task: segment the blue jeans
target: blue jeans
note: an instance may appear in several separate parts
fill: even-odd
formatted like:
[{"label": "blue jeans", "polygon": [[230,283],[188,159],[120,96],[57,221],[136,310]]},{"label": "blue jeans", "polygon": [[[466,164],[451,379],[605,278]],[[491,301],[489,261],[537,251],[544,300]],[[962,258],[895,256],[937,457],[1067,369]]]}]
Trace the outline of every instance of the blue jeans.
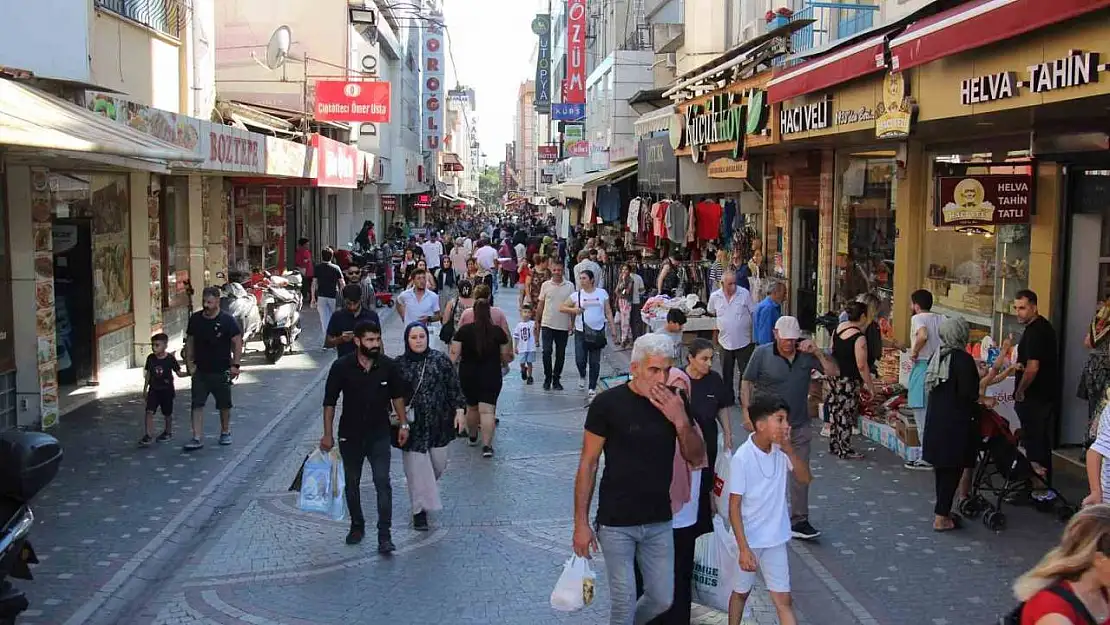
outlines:
[{"label": "blue jeans", "polygon": [[[674,594],[674,545],[671,521],[646,525],[625,527],[600,526],[596,534],[604,556],[611,598],[610,625],[644,625],[667,610],[672,603]],[[638,565],[643,578],[643,594],[637,602],[636,595],[635,565]]]},{"label": "blue jeans", "polygon": [[576,331],[574,335],[575,339],[575,355],[576,363],[580,378],[585,379],[587,376],[587,364],[589,377],[588,384],[589,390],[596,390],[600,369],[600,364],[601,348],[593,349],[588,349],[585,344],[584,333],[580,331]]}]

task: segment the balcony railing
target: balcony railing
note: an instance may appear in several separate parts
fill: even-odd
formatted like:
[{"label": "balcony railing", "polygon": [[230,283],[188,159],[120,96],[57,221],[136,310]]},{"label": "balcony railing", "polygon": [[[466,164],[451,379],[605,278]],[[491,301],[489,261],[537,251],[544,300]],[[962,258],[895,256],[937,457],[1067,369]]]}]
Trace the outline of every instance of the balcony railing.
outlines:
[{"label": "balcony railing", "polygon": [[[879,7],[875,5],[817,1],[808,3],[808,5],[794,13],[789,21],[806,20],[814,20],[814,22],[794,32],[791,38],[791,49],[794,54],[802,53],[857,34],[872,27]],[[795,64],[800,61],[788,63],[781,57],[774,64]]]},{"label": "balcony railing", "polygon": [[94,4],[98,9],[116,14],[172,37],[179,38],[184,30],[188,4],[188,0],[94,0]]}]

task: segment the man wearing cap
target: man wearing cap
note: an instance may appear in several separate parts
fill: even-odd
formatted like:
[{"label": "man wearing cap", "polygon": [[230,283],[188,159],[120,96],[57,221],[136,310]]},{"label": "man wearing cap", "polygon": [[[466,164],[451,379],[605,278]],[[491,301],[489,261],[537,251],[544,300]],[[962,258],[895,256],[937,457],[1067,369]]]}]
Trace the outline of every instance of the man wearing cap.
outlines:
[{"label": "man wearing cap", "polygon": [[[791,428],[790,439],[799,460],[809,465],[811,450],[812,431],[808,405],[809,392],[812,373],[816,371],[833,377],[840,373],[837,364],[810,340],[803,339],[798,320],[791,316],[782,316],[774,323],[774,341],[756,348],[743,374],[741,391],[744,425],[751,432],[752,426],[747,410],[754,393],[766,393],[782,398],[789,407],[788,422]],[[790,477],[790,493],[792,536],[809,541],[821,535],[808,521],[808,486]]]}]

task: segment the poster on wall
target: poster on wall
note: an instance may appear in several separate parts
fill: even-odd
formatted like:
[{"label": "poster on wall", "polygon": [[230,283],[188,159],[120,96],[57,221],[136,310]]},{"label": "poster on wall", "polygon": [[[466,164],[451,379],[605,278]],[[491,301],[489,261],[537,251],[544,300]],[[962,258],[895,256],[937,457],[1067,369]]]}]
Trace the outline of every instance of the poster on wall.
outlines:
[{"label": "poster on wall", "polygon": [[161,229],[160,194],[164,192],[159,186],[157,179],[152,178],[147,195],[148,229],[150,236],[149,243],[150,277],[148,288],[150,300],[150,322],[152,332],[161,332],[163,328],[163,291],[161,269]]},{"label": "poster on wall", "polygon": [[92,268],[94,288],[94,317],[96,324],[111,320],[131,312],[132,286],[128,207],[127,177],[109,176],[93,176],[91,185],[92,229],[93,235]]},{"label": "poster on wall", "polygon": [[1034,193],[1032,176],[1028,174],[983,174],[974,175],[939,177],[936,182],[937,207],[934,212],[935,226],[970,227],[1029,223],[1032,214]]},{"label": "poster on wall", "polygon": [[57,376],[59,348],[56,342],[56,313],[55,309],[53,244],[51,231],[52,213],[49,173],[44,169],[33,169],[31,175],[32,231],[34,235],[34,259],[36,343],[36,360],[39,384],[41,428],[49,429],[57,425],[59,417]]}]

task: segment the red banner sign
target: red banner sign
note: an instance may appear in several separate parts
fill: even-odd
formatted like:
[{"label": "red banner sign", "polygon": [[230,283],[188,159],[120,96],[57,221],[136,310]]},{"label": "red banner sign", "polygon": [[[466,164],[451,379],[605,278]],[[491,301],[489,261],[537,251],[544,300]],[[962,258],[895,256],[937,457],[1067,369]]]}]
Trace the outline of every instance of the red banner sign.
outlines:
[{"label": "red banner sign", "polygon": [[393,195],[383,195],[381,198],[381,210],[389,212],[396,211],[397,209],[397,196]]},{"label": "red banner sign", "polygon": [[1032,176],[1016,174],[986,174],[937,178],[936,224],[942,226],[963,227],[1029,223],[1033,211],[1034,189]]},{"label": "red banner sign", "polygon": [[537,147],[538,153],[538,159],[542,161],[558,161],[558,146],[552,145],[542,145]]},{"label": "red banner sign", "polygon": [[357,148],[319,135],[314,133],[311,144],[316,153],[317,171],[315,186],[324,187],[349,188],[358,188],[358,168],[359,156]]},{"label": "red banner sign", "polygon": [[563,96],[563,103],[586,103],[586,90],[585,86],[586,70],[587,0],[567,0],[567,39],[566,43],[567,73]]},{"label": "red banner sign", "polygon": [[315,86],[315,118],[320,121],[348,122],[353,123],[390,123],[391,86],[389,82],[377,81],[316,81]]}]

